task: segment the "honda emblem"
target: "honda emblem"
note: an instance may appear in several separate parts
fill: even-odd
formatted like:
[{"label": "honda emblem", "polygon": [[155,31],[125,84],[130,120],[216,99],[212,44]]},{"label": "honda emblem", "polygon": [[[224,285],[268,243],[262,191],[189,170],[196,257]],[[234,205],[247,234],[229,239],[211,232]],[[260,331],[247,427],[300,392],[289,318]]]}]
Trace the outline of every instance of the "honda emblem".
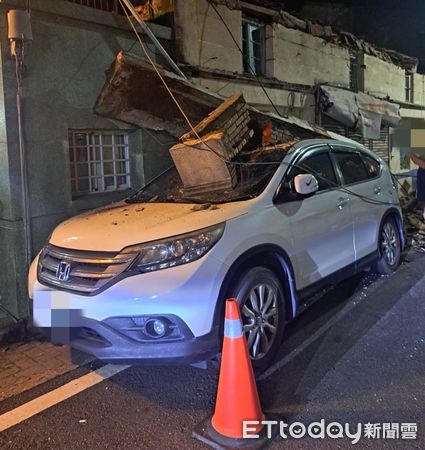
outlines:
[{"label": "honda emblem", "polygon": [[71,264],[67,263],[69,262],[62,261],[58,264],[56,271],[56,277],[61,281],[68,281],[70,276],[71,268]]}]

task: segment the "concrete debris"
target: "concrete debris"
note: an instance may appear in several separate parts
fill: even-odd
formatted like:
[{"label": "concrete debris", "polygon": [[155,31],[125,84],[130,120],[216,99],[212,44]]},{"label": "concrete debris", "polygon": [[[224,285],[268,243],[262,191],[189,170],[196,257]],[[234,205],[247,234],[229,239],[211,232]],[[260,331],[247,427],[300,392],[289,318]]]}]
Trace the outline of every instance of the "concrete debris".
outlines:
[{"label": "concrete debris", "polygon": [[[227,189],[232,189],[237,183],[235,166],[226,162],[238,155],[254,135],[254,130],[247,128],[250,121],[250,114],[242,94],[235,94],[226,99],[191,130],[180,137],[181,144],[176,145],[170,149],[170,153],[176,166],[184,185],[185,195],[197,195],[203,192]],[[199,152],[201,151],[208,152],[207,156]]]},{"label": "concrete debris", "polygon": [[425,253],[425,232],[420,232],[413,234],[411,242],[412,247],[418,252],[423,253]]},{"label": "concrete debris", "polygon": [[180,137],[181,143],[177,144],[170,149],[170,153],[184,186],[184,194],[191,197],[207,192],[230,190],[236,186],[237,182],[236,166],[231,161],[241,153],[241,161],[249,161],[253,162],[269,154],[278,154],[288,151],[299,139],[288,139],[288,130],[283,127],[275,129],[271,121],[260,121],[252,116],[241,94],[235,94],[226,99],[191,130]]},{"label": "concrete debris", "polygon": [[[235,94],[226,99],[191,130],[180,137],[181,144],[177,144],[170,149],[170,153],[184,184],[184,188],[187,195],[193,195],[208,191],[231,189],[235,186],[237,182],[235,166],[225,162],[237,156],[254,135],[254,131],[247,126],[251,122],[250,114],[242,94]],[[201,157],[200,151],[206,152]],[[193,167],[197,168],[194,172]]]},{"label": "concrete debris", "polygon": [[[122,51],[117,55],[107,75],[107,79],[95,106],[95,112],[100,115],[125,122],[143,128],[157,131],[162,129],[175,137],[179,137],[188,132],[189,127],[161,81],[149,63],[139,57],[127,54]],[[179,103],[184,109],[191,123],[196,124],[206,117],[224,101],[223,97],[182,78],[158,66],[171,91]],[[257,120],[262,127],[265,123],[272,123],[273,130],[280,130],[281,136],[277,141],[284,142],[296,139],[303,139],[323,137],[334,138],[334,134],[318,126],[298,118],[286,116],[282,117],[272,113],[264,113],[251,106],[247,105],[251,119]]]},{"label": "concrete debris", "polygon": [[204,136],[200,139],[192,140],[187,140],[182,143],[177,144],[170,149],[170,153],[184,186],[184,193],[188,196],[195,196],[207,191],[215,191],[232,189],[236,183],[236,172],[228,165],[226,161],[230,160],[230,154],[232,150],[228,147],[223,131],[217,131]]},{"label": "concrete debris", "polygon": [[410,243],[415,250],[419,252],[425,252],[425,222],[422,217],[423,209],[418,206],[416,199],[415,192],[409,192],[404,189],[400,196],[400,204],[402,208],[406,229]]},{"label": "concrete debris", "polygon": [[250,116],[247,106],[243,98],[242,94],[236,94],[229,97],[223,102],[191,130],[180,137],[180,141],[183,142],[189,140],[194,139],[198,136],[202,136],[210,132],[215,131],[224,130],[223,139],[227,152],[227,157],[232,158],[237,155],[252,136],[248,127]]},{"label": "concrete debris", "polygon": [[203,203],[205,204],[200,204],[194,205],[191,209],[192,212],[196,212],[206,210],[211,208],[211,203]]},{"label": "concrete debris", "polygon": [[[95,112],[99,115],[119,120],[143,128],[159,131],[166,131],[173,136],[177,137],[188,131],[188,126],[176,105],[171,99],[168,92],[150,64],[142,58],[127,54],[121,51],[116,58],[107,74],[107,81],[102,90],[95,106]],[[222,97],[213,95],[205,89],[200,88],[168,71],[162,70],[168,85],[179,104],[183,105],[188,118],[192,123],[196,123],[202,118],[206,116],[223,101]]]}]

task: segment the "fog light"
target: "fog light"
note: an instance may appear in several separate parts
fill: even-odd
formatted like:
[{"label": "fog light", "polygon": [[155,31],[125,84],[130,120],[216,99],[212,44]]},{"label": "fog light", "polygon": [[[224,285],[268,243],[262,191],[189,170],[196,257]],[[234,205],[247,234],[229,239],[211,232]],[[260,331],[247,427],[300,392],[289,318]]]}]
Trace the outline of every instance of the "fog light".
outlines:
[{"label": "fog light", "polygon": [[153,323],[153,328],[155,332],[158,336],[162,336],[165,334],[166,328],[164,323],[160,320],[155,320]]},{"label": "fog light", "polygon": [[155,338],[160,338],[165,336],[167,332],[169,327],[168,326],[163,320],[159,319],[151,319],[146,323],[145,328],[146,332],[150,337]]}]

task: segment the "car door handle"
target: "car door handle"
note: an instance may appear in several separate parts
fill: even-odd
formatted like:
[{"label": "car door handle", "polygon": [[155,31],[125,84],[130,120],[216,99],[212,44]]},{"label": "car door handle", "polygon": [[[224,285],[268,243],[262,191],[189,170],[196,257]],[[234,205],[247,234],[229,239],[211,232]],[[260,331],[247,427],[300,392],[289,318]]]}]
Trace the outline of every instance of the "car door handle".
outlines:
[{"label": "car door handle", "polygon": [[381,187],[377,185],[375,185],[374,189],[374,193],[377,195],[379,195],[381,191]]},{"label": "car door handle", "polygon": [[350,199],[348,197],[346,198],[339,198],[336,203],[337,208],[341,210],[342,209],[343,209],[345,205],[349,202]]}]

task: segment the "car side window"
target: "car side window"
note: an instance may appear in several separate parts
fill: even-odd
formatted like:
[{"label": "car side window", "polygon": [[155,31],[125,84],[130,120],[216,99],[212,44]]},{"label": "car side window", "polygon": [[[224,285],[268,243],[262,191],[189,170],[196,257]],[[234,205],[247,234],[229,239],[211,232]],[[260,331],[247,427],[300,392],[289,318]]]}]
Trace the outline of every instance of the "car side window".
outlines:
[{"label": "car side window", "polygon": [[343,176],[346,185],[356,183],[370,179],[364,163],[359,153],[349,152],[335,152],[334,154],[335,158]]},{"label": "car side window", "polygon": [[373,158],[368,155],[362,154],[362,158],[367,170],[369,179],[377,178],[380,174],[381,166],[379,162]]},{"label": "car side window", "polygon": [[327,190],[336,186],[337,184],[337,180],[331,159],[328,153],[322,153],[316,154],[301,160],[291,173],[292,180],[296,175],[308,173],[315,176],[319,185],[319,191]]}]

